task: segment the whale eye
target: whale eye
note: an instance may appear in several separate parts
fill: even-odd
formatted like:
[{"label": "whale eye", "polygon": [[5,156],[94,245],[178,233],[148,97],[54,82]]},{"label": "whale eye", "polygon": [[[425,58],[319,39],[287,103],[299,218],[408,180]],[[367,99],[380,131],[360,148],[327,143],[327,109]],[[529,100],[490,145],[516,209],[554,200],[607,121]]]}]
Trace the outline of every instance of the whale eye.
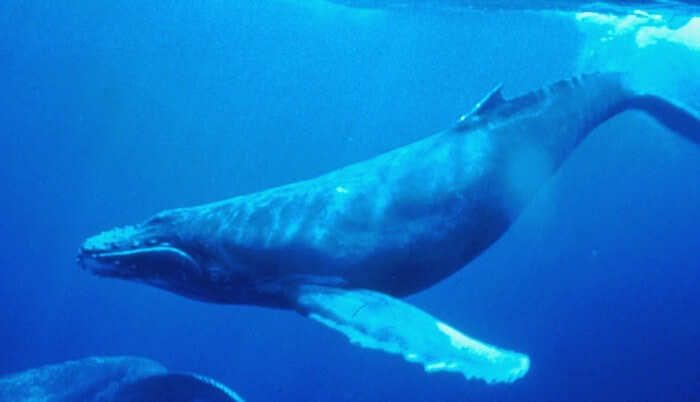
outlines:
[{"label": "whale eye", "polygon": [[231,272],[222,267],[218,266],[211,266],[206,269],[210,281],[214,283],[224,283],[231,280],[232,276]]}]

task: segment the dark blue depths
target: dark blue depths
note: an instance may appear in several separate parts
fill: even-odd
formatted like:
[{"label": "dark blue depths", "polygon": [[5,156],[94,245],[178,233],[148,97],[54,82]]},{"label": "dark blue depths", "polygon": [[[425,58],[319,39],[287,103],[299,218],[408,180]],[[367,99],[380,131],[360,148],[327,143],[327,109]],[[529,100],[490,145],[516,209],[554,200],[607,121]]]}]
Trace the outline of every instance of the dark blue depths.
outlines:
[{"label": "dark blue depths", "polygon": [[92,355],[138,355],[157,360],[172,370],[201,373],[226,384],[248,400],[636,400],[691,400],[700,398],[700,350],[699,245],[700,151],[641,114],[627,112],[594,131],[500,241],[469,266],[437,286],[408,298],[410,302],[476,337],[530,355],[531,371],[515,384],[491,386],[447,374],[429,374],[397,357],[354,347],[341,336],[291,312],[199,303],[133,283],[97,279],[75,266],[75,252],[82,239],[101,230],[138,221],[166,208],[195,205],[308,178],[411,142],[449,126],[500,81],[511,96],[573,74],[581,36],[569,20],[518,12],[361,11],[319,4],[267,1],[250,4],[215,2],[155,5],[144,2],[65,4],[3,2],[0,11],[0,195],[0,267],[0,351],[0,374]]}]

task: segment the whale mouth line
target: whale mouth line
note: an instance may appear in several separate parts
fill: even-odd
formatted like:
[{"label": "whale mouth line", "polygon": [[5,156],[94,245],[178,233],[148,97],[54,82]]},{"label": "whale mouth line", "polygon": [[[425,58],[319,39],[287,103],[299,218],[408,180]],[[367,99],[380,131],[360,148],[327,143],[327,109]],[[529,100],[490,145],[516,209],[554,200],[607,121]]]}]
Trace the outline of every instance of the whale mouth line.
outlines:
[{"label": "whale mouth line", "polygon": [[107,260],[117,258],[127,258],[130,256],[136,256],[145,253],[158,253],[165,252],[178,254],[186,258],[190,258],[188,254],[177,248],[170,246],[156,246],[154,247],[148,247],[133,249],[100,252],[92,253],[91,257],[103,260]]},{"label": "whale mouth line", "polygon": [[189,266],[198,268],[198,265],[190,255],[180,249],[170,246],[155,246],[132,249],[103,251],[81,249],[78,255],[78,262],[87,270],[98,276],[130,278],[149,271],[155,273],[175,267]]}]

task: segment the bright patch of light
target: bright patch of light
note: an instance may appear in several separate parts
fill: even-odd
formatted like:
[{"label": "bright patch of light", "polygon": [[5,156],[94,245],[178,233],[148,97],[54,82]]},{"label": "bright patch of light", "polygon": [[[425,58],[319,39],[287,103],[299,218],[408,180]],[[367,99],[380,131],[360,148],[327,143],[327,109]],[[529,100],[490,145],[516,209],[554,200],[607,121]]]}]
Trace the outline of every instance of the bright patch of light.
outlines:
[{"label": "bright patch of light", "polygon": [[581,48],[578,63],[579,72],[609,71],[625,73],[625,78],[629,87],[639,93],[648,93],[672,99],[676,103],[685,105],[691,108],[700,108],[700,88],[695,79],[700,61],[700,17],[696,16],[672,14],[650,14],[638,12],[625,16],[587,12],[575,14],[576,22],[585,39]]},{"label": "bright patch of light", "polygon": [[693,17],[683,26],[677,29],[670,29],[662,15],[649,14],[638,10],[631,14],[623,17],[610,14],[601,14],[593,12],[582,12],[575,15],[577,21],[603,27],[607,30],[606,35],[599,38],[600,41],[607,41],[615,39],[615,37],[627,34],[634,35],[637,46],[642,47],[655,44],[660,41],[665,41],[682,44],[692,49],[700,49],[700,17]]},{"label": "bright patch of light", "polygon": [[700,50],[700,17],[694,17],[685,25],[677,29],[673,30],[666,26],[658,27],[642,27],[637,33],[636,38],[637,44],[641,47],[655,44],[661,40],[665,40],[669,42],[681,44],[695,50]]},{"label": "bright patch of light", "polygon": [[443,369],[447,366],[446,363],[442,362],[437,362],[439,363],[430,364],[426,364],[425,366],[425,370],[429,372],[436,371]]}]

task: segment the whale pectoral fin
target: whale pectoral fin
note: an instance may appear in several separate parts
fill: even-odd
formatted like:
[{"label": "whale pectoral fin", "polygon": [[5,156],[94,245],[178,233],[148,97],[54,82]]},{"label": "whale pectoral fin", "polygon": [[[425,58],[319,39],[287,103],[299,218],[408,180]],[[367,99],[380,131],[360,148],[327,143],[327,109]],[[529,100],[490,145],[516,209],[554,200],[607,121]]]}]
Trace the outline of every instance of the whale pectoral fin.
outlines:
[{"label": "whale pectoral fin", "polygon": [[296,294],[297,309],[302,313],[346,335],[352,342],[364,347],[401,355],[410,362],[422,363],[427,372],[448,371],[462,373],[467,379],[478,378],[490,383],[501,382],[511,382],[523,376],[529,369],[529,359],[526,355],[500,349],[467,336],[416,307],[384,294],[368,290],[351,290],[313,285],[301,285]]}]

